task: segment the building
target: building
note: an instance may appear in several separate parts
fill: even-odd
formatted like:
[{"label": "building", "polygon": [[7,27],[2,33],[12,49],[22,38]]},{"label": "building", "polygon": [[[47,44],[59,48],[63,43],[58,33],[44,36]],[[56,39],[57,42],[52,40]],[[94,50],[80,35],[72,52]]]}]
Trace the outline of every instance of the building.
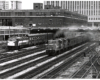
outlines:
[{"label": "building", "polygon": [[5,10],[9,9],[9,1],[0,1],[0,8],[1,10]]},{"label": "building", "polygon": [[75,13],[66,10],[58,9],[54,10],[56,9],[48,9],[50,10],[46,9],[40,10],[35,10],[31,9],[33,10],[1,10],[0,13],[0,25],[3,26],[11,26],[22,25],[26,27],[31,27],[29,26],[38,27],[49,27],[47,26],[52,27],[61,27],[65,26],[67,27],[69,25],[75,25],[73,24],[80,25],[86,25],[87,21],[87,16],[79,14],[74,12]]},{"label": "building", "polygon": [[43,9],[43,3],[33,3],[33,9],[37,10],[38,9]]},{"label": "building", "polygon": [[52,2],[48,1],[44,1],[44,9],[62,9],[61,6],[61,1],[50,1]]},{"label": "building", "polygon": [[4,27],[0,26],[0,41],[3,40],[7,40],[9,37],[14,36],[23,36],[28,34],[29,33],[29,29],[26,28],[21,26],[11,27],[13,26],[2,26]]},{"label": "building", "polygon": [[[28,29],[31,30],[32,28],[37,29],[39,29],[40,31],[41,28],[45,30],[46,32],[46,29],[53,29],[57,28],[55,29],[66,27],[73,25],[81,26],[83,25],[87,25],[87,16],[79,14],[74,12],[73,14],[73,12],[61,9],[43,9],[37,10],[39,9],[34,10],[32,9],[30,10],[0,10],[0,27],[1,25],[0,31],[0,35],[1,33],[0,38],[2,40],[7,40],[10,34],[10,36],[12,36],[16,34],[17,35],[22,35],[20,34],[24,35],[28,33]],[[18,27],[17,28],[16,26],[23,26],[27,29],[25,30],[22,31],[22,28]],[[5,27],[8,26],[7,28]],[[17,30],[16,30],[16,29],[19,29]],[[14,27],[11,27],[12,26]],[[24,31],[26,32],[23,32]]]},{"label": "building", "polygon": [[20,1],[11,1],[11,9],[22,9],[22,2]]},{"label": "building", "polygon": [[44,1],[44,7],[47,6],[51,6],[49,5],[54,6],[51,8],[57,7],[55,6],[59,6],[59,8],[68,10],[69,11],[76,12],[80,14],[87,15],[88,17],[88,22],[89,22],[93,25],[100,25],[99,21],[100,23],[100,1]]}]

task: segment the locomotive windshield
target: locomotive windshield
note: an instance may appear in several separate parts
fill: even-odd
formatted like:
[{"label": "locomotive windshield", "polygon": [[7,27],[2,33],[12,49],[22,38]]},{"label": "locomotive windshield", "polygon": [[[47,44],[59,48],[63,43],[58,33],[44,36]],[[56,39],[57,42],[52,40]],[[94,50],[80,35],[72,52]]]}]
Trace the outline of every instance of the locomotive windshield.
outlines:
[{"label": "locomotive windshield", "polygon": [[56,40],[50,40],[49,39],[48,44],[56,44]]},{"label": "locomotive windshield", "polygon": [[12,37],[7,40],[9,41],[16,41],[16,38],[14,37]]}]

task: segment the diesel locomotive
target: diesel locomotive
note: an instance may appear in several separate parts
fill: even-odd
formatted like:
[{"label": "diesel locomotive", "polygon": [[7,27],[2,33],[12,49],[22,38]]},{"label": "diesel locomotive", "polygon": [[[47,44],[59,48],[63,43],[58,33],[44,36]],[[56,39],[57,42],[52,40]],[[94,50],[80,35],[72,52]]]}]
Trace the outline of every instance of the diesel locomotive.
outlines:
[{"label": "diesel locomotive", "polygon": [[73,38],[67,38],[69,39],[65,38],[60,38],[53,40],[49,40],[46,48],[46,54],[49,55],[53,56],[58,54],[62,51],[67,50],[69,48],[71,48],[86,42],[90,40],[85,36],[78,36]]},{"label": "diesel locomotive", "polygon": [[30,46],[39,44],[43,43],[47,43],[47,40],[52,39],[53,35],[53,33],[47,33],[49,34],[45,33],[38,33],[36,34],[28,34],[27,36],[19,37],[18,36],[10,37],[7,42],[7,46],[8,50],[16,50],[21,49],[21,48]]}]

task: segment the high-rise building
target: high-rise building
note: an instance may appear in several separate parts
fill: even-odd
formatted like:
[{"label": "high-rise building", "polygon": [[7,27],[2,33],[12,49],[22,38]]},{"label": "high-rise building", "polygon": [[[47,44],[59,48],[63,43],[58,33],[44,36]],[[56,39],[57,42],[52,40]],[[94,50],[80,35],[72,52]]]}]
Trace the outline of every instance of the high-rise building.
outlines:
[{"label": "high-rise building", "polygon": [[11,1],[11,9],[22,9],[22,2],[20,1]]},{"label": "high-rise building", "polygon": [[0,8],[1,10],[5,10],[9,9],[9,1],[0,1]]},{"label": "high-rise building", "polygon": [[[59,6],[61,9],[65,9],[69,11],[76,12],[81,14],[89,16],[88,17],[88,22],[92,22],[93,26],[95,22],[96,23],[100,22],[100,1],[72,1],[68,0],[70,1],[44,1],[44,6],[51,5],[52,5],[54,9],[55,6]],[[51,9],[50,7],[49,9]]]}]

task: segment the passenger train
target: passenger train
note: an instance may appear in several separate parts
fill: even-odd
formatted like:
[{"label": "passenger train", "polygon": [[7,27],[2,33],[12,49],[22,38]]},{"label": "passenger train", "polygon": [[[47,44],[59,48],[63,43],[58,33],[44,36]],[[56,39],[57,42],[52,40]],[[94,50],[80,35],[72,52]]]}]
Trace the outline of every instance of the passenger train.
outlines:
[{"label": "passenger train", "polygon": [[66,49],[71,48],[86,42],[90,40],[85,36],[81,35],[82,36],[78,36],[73,38],[67,38],[69,39],[65,38],[60,38],[53,40],[49,40],[46,48],[46,54],[49,55],[53,56],[59,54],[61,51],[68,50]]},{"label": "passenger train", "polygon": [[8,50],[15,50],[20,49],[24,47],[35,45],[43,43],[46,43],[48,41],[46,40],[52,39],[53,35],[53,33],[47,33],[49,34],[45,33],[39,33],[35,34],[28,34],[27,36],[21,37],[15,36],[17,37],[13,36],[15,37],[10,37],[7,42],[7,46]]}]

